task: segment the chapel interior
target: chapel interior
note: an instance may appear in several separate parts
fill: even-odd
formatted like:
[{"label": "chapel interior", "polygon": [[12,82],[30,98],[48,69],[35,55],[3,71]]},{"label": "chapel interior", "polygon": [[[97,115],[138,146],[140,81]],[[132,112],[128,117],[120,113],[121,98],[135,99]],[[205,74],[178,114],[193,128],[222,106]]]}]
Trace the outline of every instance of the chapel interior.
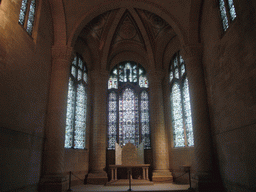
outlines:
[{"label": "chapel interior", "polygon": [[189,169],[192,188],[196,191],[256,192],[256,15],[256,1],[252,0],[79,0],[0,0],[0,133],[1,147],[0,170],[1,174],[0,191],[4,192],[17,191],[21,192],[40,191],[62,192],[68,190],[70,173],[72,186],[94,184],[113,184],[123,179],[128,179],[127,173],[132,174],[131,179],[151,183],[170,183],[189,184],[189,175],[185,174]]}]

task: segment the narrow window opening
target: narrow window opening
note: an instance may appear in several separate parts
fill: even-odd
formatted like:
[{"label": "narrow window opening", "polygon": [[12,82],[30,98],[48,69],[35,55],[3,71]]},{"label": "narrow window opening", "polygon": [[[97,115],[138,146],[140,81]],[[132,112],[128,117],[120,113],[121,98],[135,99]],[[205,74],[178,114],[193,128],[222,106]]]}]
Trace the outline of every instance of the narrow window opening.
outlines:
[{"label": "narrow window opening", "polygon": [[189,90],[189,85],[187,77],[186,68],[185,63],[182,57],[178,52],[174,57],[171,62],[170,67],[170,75],[169,73],[171,89],[170,95],[171,107],[172,123],[173,133],[174,147],[187,147],[194,146],[194,141],[192,121],[191,110]]}]

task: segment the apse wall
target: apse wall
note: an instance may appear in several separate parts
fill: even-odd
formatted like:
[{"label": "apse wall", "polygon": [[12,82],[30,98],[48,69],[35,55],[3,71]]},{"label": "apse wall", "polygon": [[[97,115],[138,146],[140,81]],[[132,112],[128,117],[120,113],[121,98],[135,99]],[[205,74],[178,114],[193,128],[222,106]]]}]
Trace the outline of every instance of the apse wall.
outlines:
[{"label": "apse wall", "polygon": [[215,152],[218,156],[218,162],[222,179],[226,189],[229,191],[255,191],[256,187],[255,178],[256,178],[255,149],[256,145],[255,141],[256,133],[256,65],[256,27],[255,13],[256,5],[256,1],[245,1],[234,0],[237,13],[237,17],[231,24],[225,33],[222,29],[222,25],[217,1],[205,0],[203,7],[201,29],[202,42],[204,46],[204,52],[203,61],[205,69],[206,78],[212,130]]},{"label": "apse wall", "polygon": [[33,32],[31,37],[26,31],[18,22],[21,4],[20,0],[6,0],[1,2],[0,7],[0,88],[0,136],[1,144],[0,151],[1,155],[0,162],[1,168],[0,191],[36,191],[40,176],[44,138],[44,130],[47,102],[51,65],[51,47],[53,39],[53,30],[49,4],[48,1],[41,1],[37,4],[37,8]]}]

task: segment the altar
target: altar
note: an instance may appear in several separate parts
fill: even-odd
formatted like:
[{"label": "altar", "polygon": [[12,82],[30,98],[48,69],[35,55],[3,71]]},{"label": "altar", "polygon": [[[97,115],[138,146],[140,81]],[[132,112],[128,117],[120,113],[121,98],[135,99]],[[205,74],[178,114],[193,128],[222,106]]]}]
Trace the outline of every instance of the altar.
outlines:
[{"label": "altar", "polygon": [[[150,164],[145,164],[144,161],[144,146],[142,142],[138,147],[130,143],[127,143],[123,148],[118,144],[116,142],[115,153],[115,164],[108,167],[110,171],[111,178],[109,182],[105,185],[128,185],[130,179],[131,184],[134,185],[153,185],[153,181],[149,181],[149,170]],[[136,178],[133,178],[133,171],[137,172]],[[126,175],[126,177],[120,179],[120,175]],[[137,170],[139,169],[140,171]]]},{"label": "altar", "polygon": [[150,164],[135,164],[133,165],[109,165],[109,167],[111,171],[111,181],[117,180],[118,177],[117,172],[118,174],[117,169],[120,168],[126,168],[127,170],[127,178],[128,180],[129,178],[129,174],[131,178],[130,179],[133,179],[132,176],[132,168],[141,168],[142,170],[142,175],[141,179],[145,180],[149,180],[148,173],[149,168]]}]

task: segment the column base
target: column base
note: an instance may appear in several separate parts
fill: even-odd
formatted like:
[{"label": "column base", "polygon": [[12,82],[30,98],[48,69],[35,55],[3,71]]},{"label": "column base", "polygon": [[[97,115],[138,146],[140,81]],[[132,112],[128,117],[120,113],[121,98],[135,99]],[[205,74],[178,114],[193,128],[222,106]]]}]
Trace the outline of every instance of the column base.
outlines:
[{"label": "column base", "polygon": [[155,182],[164,182],[171,183],[173,182],[173,178],[172,173],[168,170],[156,170],[158,171],[153,171],[152,177],[152,181]]},{"label": "column base", "polygon": [[47,175],[42,177],[39,183],[39,191],[42,192],[62,192],[67,191],[68,187],[68,178],[65,176],[61,175],[55,176],[57,175]]},{"label": "column base", "polygon": [[106,172],[102,171],[103,172],[93,172],[88,174],[87,181],[88,184],[96,184],[100,185],[105,184],[108,182],[108,177]]}]

